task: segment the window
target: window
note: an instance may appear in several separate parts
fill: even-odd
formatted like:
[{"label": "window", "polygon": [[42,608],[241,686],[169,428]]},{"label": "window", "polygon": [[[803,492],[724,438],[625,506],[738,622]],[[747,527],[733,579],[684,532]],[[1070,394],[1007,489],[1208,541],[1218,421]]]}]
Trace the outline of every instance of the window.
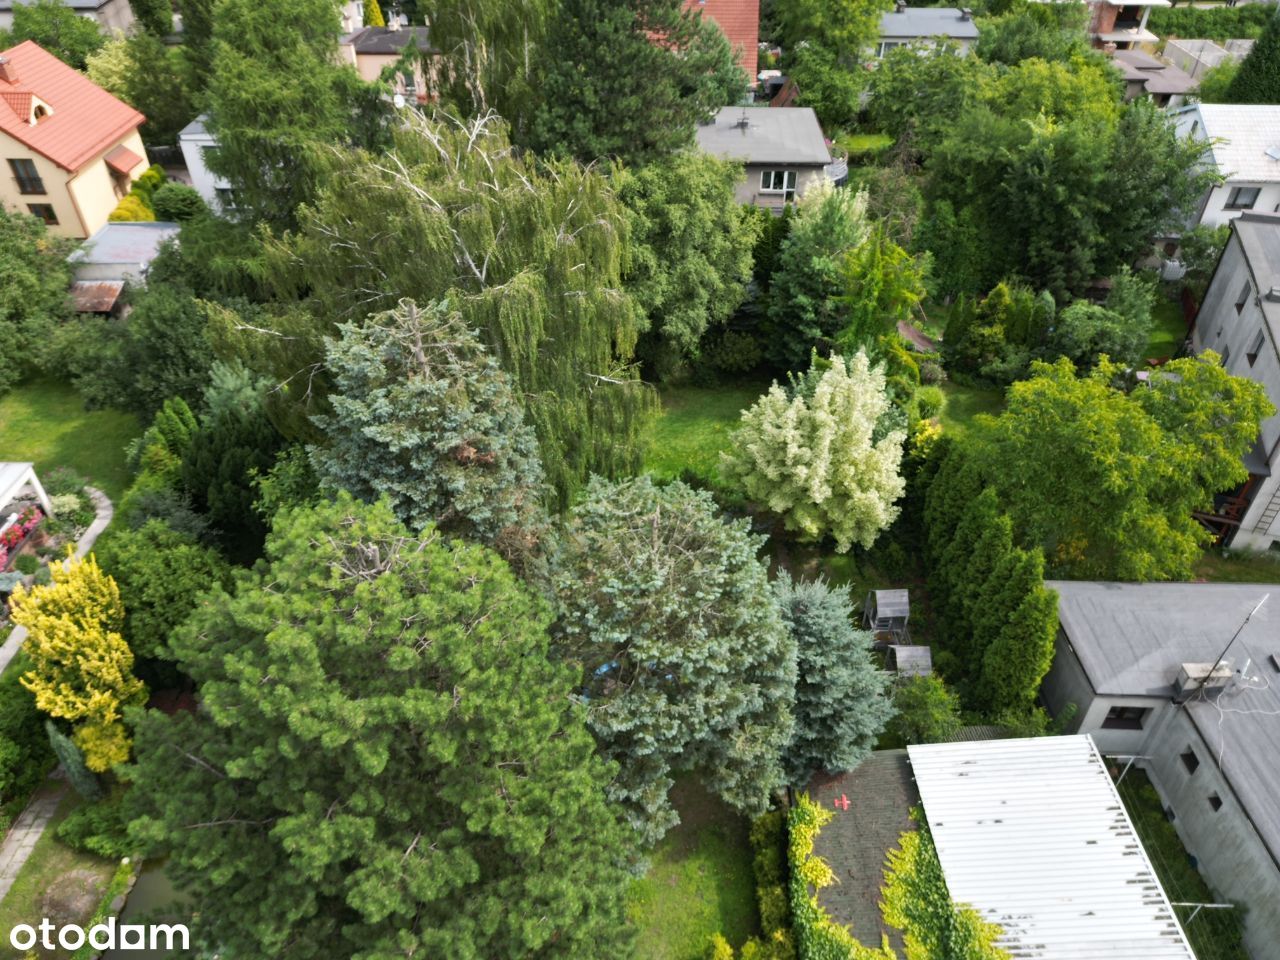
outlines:
[{"label": "window", "polygon": [[49,204],[29,204],[28,208],[31,214],[42,219],[46,225],[54,226],[58,224],[58,220],[53,206]]},{"label": "window", "polygon": [[1217,812],[1222,808],[1223,802],[1219,795],[1214,793],[1208,797],[1208,801],[1213,811]]},{"label": "window", "polygon": [[8,162],[21,194],[45,194],[46,190],[33,161],[26,159],[10,159]]},{"label": "window", "polygon": [[1237,314],[1241,313],[1251,297],[1252,291],[1250,284],[1247,280],[1235,302],[1235,307]]},{"label": "window", "polygon": [[796,172],[784,170],[766,170],[761,172],[761,193],[781,193],[789,195],[793,195],[796,187]]},{"label": "window", "polygon": [[231,188],[217,187],[214,191],[217,200],[222,209],[230,209],[234,207],[234,192]]},{"label": "window", "polygon": [[1260,330],[1256,336],[1246,355],[1249,365],[1253,366],[1259,356],[1265,341],[1265,336],[1264,332]]},{"label": "window", "polygon": [[1226,368],[1230,358],[1231,353],[1229,344],[1223,346],[1221,357],[1221,362],[1223,367]]},{"label": "window", "polygon": [[1189,774],[1194,774],[1198,768],[1200,762],[1193,750],[1189,747],[1186,751],[1181,754],[1181,759]]},{"label": "window", "polygon": [[1260,188],[1254,187],[1238,187],[1231,188],[1225,209],[1242,210],[1251,209],[1256,203],[1260,193]]},{"label": "window", "polygon": [[34,107],[33,114],[33,118],[37,123],[49,115],[48,110],[44,105],[38,104]]},{"label": "window", "polygon": [[1111,729],[1141,730],[1150,711],[1146,708],[1131,706],[1115,706],[1110,709],[1102,723],[1102,728]]},{"label": "window", "polygon": [[906,43],[901,41],[885,41],[878,44],[876,54],[877,58],[884,58],[888,52],[895,48],[906,45]]}]

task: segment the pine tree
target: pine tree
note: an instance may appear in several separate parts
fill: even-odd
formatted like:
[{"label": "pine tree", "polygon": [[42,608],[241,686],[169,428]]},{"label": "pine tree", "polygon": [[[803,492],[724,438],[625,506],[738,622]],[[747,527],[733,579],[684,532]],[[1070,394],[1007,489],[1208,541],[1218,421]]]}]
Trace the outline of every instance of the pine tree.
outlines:
[{"label": "pine tree", "polygon": [[726,481],[783,519],[785,526],[807,540],[833,537],[837,552],[847,552],[855,542],[867,549],[898,515],[896,503],[906,489],[900,473],[905,432],[895,429],[881,430],[882,422],[891,409],[882,365],[872,366],[864,350],[851,359],[834,356],[825,371],[814,370],[789,393],[776,384],[743,414],[728,451],[721,456],[721,471]]},{"label": "pine tree", "polygon": [[379,27],[385,27],[386,23],[380,6],[378,0],[364,0],[364,23],[366,26]]},{"label": "pine tree", "polygon": [[123,722],[123,708],[146,701],[146,687],[133,676],[133,655],[121,636],[124,614],[117,586],[91,555],[86,559],[50,563],[51,584],[24,589],[20,585],[11,596],[11,618],[29,632],[24,648],[33,666],[22,678],[23,685],[34,694],[37,707],[51,717],[67,720],[73,727],[72,741],[83,752],[88,769],[101,773],[128,759],[131,740]]},{"label": "pine tree", "polygon": [[385,496],[401,521],[415,530],[433,522],[444,531],[493,545],[533,537],[542,523],[543,476],[533,429],[526,425],[507,376],[459,314],[443,302],[421,307],[406,299],[391,311],[369,317],[363,324],[342,323],[340,339],[326,338],[326,367],[333,381],[332,414],[314,418],[328,443],[311,448],[312,463],[322,482],[371,502]]},{"label": "pine tree", "polygon": [[872,657],[872,634],[852,628],[854,612],[847,589],[833,589],[823,581],[794,582],[784,571],[773,585],[783,619],[795,640],[797,651],[797,675],[794,711],[795,731],[786,752],[785,765],[789,784],[802,790],[817,771],[840,772],[853,769],[872,748],[893,712],[888,675],[878,669]]},{"label": "pine tree", "polygon": [[593,480],[567,522],[555,582],[559,616],[554,631],[557,651],[580,670],[580,693],[602,753],[621,767],[609,791],[646,843],[656,842],[678,819],[667,798],[676,771],[696,770],[710,790],[734,807],[752,814],[765,810],[772,791],[784,781],[780,758],[793,730],[790,709],[795,687],[795,644],[780,617],[758,550],[764,540],[751,534],[748,521],[722,519],[710,495],[676,482],[659,488],[646,476],[616,484]]},{"label": "pine tree", "polygon": [[179,663],[201,688],[201,710],[168,716],[151,710],[139,725],[131,789],[132,837],[147,849],[168,851],[166,873],[186,892],[198,919],[193,941],[217,945],[225,956],[312,960],[407,957],[525,957],[611,960],[629,953],[623,905],[632,842],[604,795],[614,769],[597,757],[580,708],[570,700],[573,672],[547,658],[549,609],[492,551],[426,530],[416,535],[399,524],[387,504],[365,505],[342,493],[337,500],[282,514],[268,541],[267,560],[239,577],[234,594],[216,591],[172,641]]},{"label": "pine tree", "polygon": [[657,159],[692,145],[697,124],[724,106],[739,100],[747,82],[720,28],[677,0],[560,0],[550,21],[538,85],[543,93],[530,125],[530,146],[541,152],[590,162],[600,158],[616,158],[631,166]]},{"label": "pine tree", "polygon": [[1224,102],[1234,104],[1280,104],[1280,9],[1270,17],[1266,28],[1242,63],[1227,88]]}]

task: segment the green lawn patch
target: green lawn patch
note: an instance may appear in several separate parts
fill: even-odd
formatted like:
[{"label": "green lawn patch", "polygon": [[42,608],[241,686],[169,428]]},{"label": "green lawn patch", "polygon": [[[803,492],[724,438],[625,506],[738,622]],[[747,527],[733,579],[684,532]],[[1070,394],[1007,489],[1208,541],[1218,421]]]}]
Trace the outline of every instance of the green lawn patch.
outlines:
[{"label": "green lawn patch", "polygon": [[683,822],[668,834],[654,852],[649,873],[634,882],[628,894],[628,917],[638,930],[638,956],[643,960],[702,960],[710,935],[721,932],[736,949],[758,931],[748,821],[688,778],[673,787],[673,800]]},{"label": "green lawn patch", "polygon": [[[113,861],[76,851],[57,840],[55,834],[57,825],[83,801],[68,787],[66,793],[54,817],[37,842],[9,892],[0,903],[0,958],[16,960],[24,955],[10,947],[8,933],[19,923],[34,924],[47,917],[60,926],[69,923],[84,924],[96,911],[118,865]],[[52,951],[37,950],[36,955],[42,960],[66,960],[71,951],[58,950]],[[56,788],[50,781],[37,794]]]},{"label": "green lawn patch", "polygon": [[1194,578],[1215,582],[1260,583],[1280,583],[1280,554],[1240,551],[1207,550],[1194,566]]},{"label": "green lawn patch", "polygon": [[0,397],[0,461],[32,461],[41,474],[59,466],[68,466],[82,474],[114,500],[119,500],[130,481],[123,447],[141,432],[135,416],[115,410],[85,411],[80,395],[69,384],[47,379],[26,381]]},{"label": "green lawn patch", "polygon": [[[1136,830],[1170,902],[1197,903],[1223,902],[1219,896],[1213,893],[1191,863],[1180,839],[1165,814],[1159,796],[1144,771],[1135,767],[1129,770],[1118,788]],[[1203,910],[1190,922],[1188,908],[1175,908],[1192,949],[1200,960],[1249,960],[1241,941],[1243,920],[1239,911]]]},{"label": "green lawn patch", "polygon": [[1148,342],[1142,357],[1154,359],[1173,356],[1181,345],[1186,336],[1187,329],[1180,305],[1172,301],[1159,297],[1153,309],[1153,328]]},{"label": "green lawn patch", "polygon": [[713,486],[719,483],[719,453],[728,448],[730,432],[738,425],[741,411],[752,404],[767,388],[766,384],[712,387],[688,387],[666,388],[661,391],[662,412],[653,430],[645,461],[645,470],[660,479],[674,479],[689,471]]},{"label": "green lawn patch", "polygon": [[941,385],[948,401],[941,415],[941,422],[945,431],[962,436],[971,426],[974,417],[979,414],[997,414],[1002,410],[1004,403],[1004,390],[999,388],[968,386],[949,381]]}]

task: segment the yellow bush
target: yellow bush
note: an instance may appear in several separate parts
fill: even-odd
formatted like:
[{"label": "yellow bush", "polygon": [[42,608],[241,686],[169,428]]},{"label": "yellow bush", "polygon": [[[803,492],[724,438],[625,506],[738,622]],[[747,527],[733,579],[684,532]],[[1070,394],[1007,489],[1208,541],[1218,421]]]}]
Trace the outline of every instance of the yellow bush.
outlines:
[{"label": "yellow bush", "polygon": [[113,211],[109,214],[109,220],[113,222],[152,222],[156,219],[154,214],[136,194],[130,193],[124,197]]}]

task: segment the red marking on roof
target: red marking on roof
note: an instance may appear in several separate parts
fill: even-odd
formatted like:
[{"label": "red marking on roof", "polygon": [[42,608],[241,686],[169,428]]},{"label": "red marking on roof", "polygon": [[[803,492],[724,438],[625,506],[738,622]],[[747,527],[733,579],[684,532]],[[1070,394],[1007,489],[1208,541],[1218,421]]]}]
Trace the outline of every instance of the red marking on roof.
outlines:
[{"label": "red marking on roof", "polygon": [[[13,109],[0,111],[0,130],[66,170],[74,172],[142,124],[145,117],[30,40],[2,52],[16,69],[17,83],[0,80],[0,97]],[[26,97],[28,106],[33,95],[49,106],[51,113],[33,126],[28,121],[30,113],[15,114],[15,95]]]},{"label": "red marking on roof", "polygon": [[842,793],[839,798],[833,798],[833,806],[846,812],[850,808],[851,803],[846,794]]},{"label": "red marking on roof", "polygon": [[703,17],[714,21],[718,24],[738,56],[738,62],[748,76],[749,82],[754,86],[757,81],[760,0],[684,0],[686,10],[701,11]]}]

